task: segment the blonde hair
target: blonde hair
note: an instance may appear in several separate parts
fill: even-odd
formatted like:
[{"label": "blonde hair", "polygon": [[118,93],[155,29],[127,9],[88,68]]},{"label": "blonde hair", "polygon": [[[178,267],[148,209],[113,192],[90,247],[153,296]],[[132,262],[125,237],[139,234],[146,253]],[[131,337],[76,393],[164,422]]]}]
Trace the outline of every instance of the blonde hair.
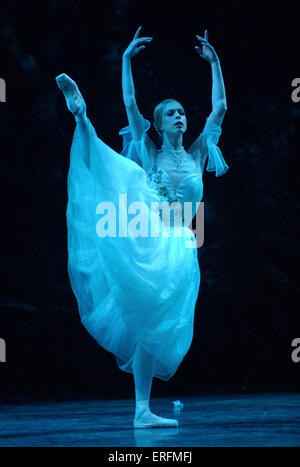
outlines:
[{"label": "blonde hair", "polygon": [[159,132],[161,128],[162,120],[163,108],[164,110],[165,105],[172,102],[176,102],[180,104],[181,105],[177,99],[175,99],[170,98],[162,101],[158,104],[156,106],[154,110],[153,115],[154,128]]}]

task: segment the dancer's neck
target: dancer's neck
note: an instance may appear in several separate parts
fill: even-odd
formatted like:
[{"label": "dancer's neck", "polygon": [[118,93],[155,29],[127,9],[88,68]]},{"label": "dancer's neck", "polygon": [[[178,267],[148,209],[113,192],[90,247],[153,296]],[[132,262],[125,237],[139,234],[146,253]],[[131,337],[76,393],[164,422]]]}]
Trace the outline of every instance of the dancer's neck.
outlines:
[{"label": "dancer's neck", "polygon": [[179,135],[175,135],[163,133],[163,137],[162,148],[163,148],[171,150],[179,150],[183,149],[182,142],[183,138],[181,132]]}]

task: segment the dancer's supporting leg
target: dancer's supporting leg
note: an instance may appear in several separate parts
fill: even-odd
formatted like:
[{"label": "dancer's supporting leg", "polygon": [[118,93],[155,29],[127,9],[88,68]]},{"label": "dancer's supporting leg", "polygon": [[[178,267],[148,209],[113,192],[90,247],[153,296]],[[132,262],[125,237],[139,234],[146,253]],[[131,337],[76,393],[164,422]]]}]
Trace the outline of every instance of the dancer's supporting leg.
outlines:
[{"label": "dancer's supporting leg", "polygon": [[85,162],[88,168],[90,163],[89,156],[89,131],[87,119],[86,114],[86,105],[84,100],[80,92],[76,83],[67,75],[64,73],[56,77],[57,84],[63,93],[66,100],[67,107],[75,117],[79,138],[80,145],[82,146],[82,155]]},{"label": "dancer's supporting leg", "polygon": [[139,345],[137,345],[133,365],[133,371],[135,387],[136,406],[134,422],[134,427],[137,428],[171,427],[178,427],[178,421],[176,420],[159,417],[152,413],[149,406],[150,396],[153,374],[153,357],[149,354]]},{"label": "dancer's supporting leg", "polygon": [[149,354],[139,345],[137,345],[134,358],[133,369],[135,387],[136,409],[135,414],[135,418],[141,417],[145,412],[149,411],[149,404],[153,373],[153,357]]}]

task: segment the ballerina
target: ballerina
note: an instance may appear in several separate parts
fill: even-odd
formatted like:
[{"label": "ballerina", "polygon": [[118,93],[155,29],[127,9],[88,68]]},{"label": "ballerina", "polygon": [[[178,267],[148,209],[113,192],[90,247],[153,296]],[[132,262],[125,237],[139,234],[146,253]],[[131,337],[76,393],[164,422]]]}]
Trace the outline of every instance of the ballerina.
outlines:
[{"label": "ballerina", "polygon": [[226,111],[226,98],[219,58],[208,40],[207,30],[204,37],[197,36],[201,47],[195,47],[200,56],[211,64],[213,82],[212,89],[212,111],[207,120],[203,131],[187,151],[183,147],[183,136],[187,128],[187,118],[182,105],[175,99],[166,99],[156,106],[154,112],[154,126],[161,137],[162,144],[159,151],[147,133],[151,124],[140,113],[136,103],[131,66],[131,60],[152,41],[152,37],[139,37],[141,26],[122,56],[122,83],[123,97],[129,124],[119,132],[123,139],[123,152],[119,154],[103,142],[97,135],[87,115],[86,104],[75,82],[64,73],[56,77],[57,84],[64,94],[68,108],[75,117],[76,126],[72,144],[68,180],[67,224],[68,228],[68,271],[72,288],[77,300],[81,321],[85,327],[101,346],[114,355],[120,370],[133,374],[135,391],[135,409],[134,428],[178,427],[178,421],[157,416],[150,409],[150,396],[153,376],[166,381],[172,377],[181,363],[191,344],[193,335],[194,311],[200,284],[200,273],[196,248],[186,248],[185,240],[194,238],[193,232],[188,228],[189,222],[183,222],[184,235],[167,237],[134,235],[122,236],[97,236],[96,229],[99,213],[99,202],[107,201],[121,212],[125,211],[118,194],[126,192],[129,201],[142,201],[147,207],[154,201],[200,202],[203,195],[202,177],[206,160],[208,160],[206,171],[216,171],[216,177],[229,170],[217,145],[221,131],[221,124]]}]

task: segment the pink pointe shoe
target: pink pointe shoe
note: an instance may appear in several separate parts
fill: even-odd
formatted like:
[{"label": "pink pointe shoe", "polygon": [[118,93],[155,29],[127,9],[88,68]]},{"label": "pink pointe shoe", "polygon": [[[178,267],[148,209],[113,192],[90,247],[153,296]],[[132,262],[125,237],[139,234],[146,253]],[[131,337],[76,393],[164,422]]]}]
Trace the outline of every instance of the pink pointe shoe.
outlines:
[{"label": "pink pointe shoe", "polygon": [[64,95],[68,109],[77,117],[85,116],[86,110],[86,105],[76,83],[67,75],[64,73],[59,75],[55,78],[58,86],[60,88]]}]

